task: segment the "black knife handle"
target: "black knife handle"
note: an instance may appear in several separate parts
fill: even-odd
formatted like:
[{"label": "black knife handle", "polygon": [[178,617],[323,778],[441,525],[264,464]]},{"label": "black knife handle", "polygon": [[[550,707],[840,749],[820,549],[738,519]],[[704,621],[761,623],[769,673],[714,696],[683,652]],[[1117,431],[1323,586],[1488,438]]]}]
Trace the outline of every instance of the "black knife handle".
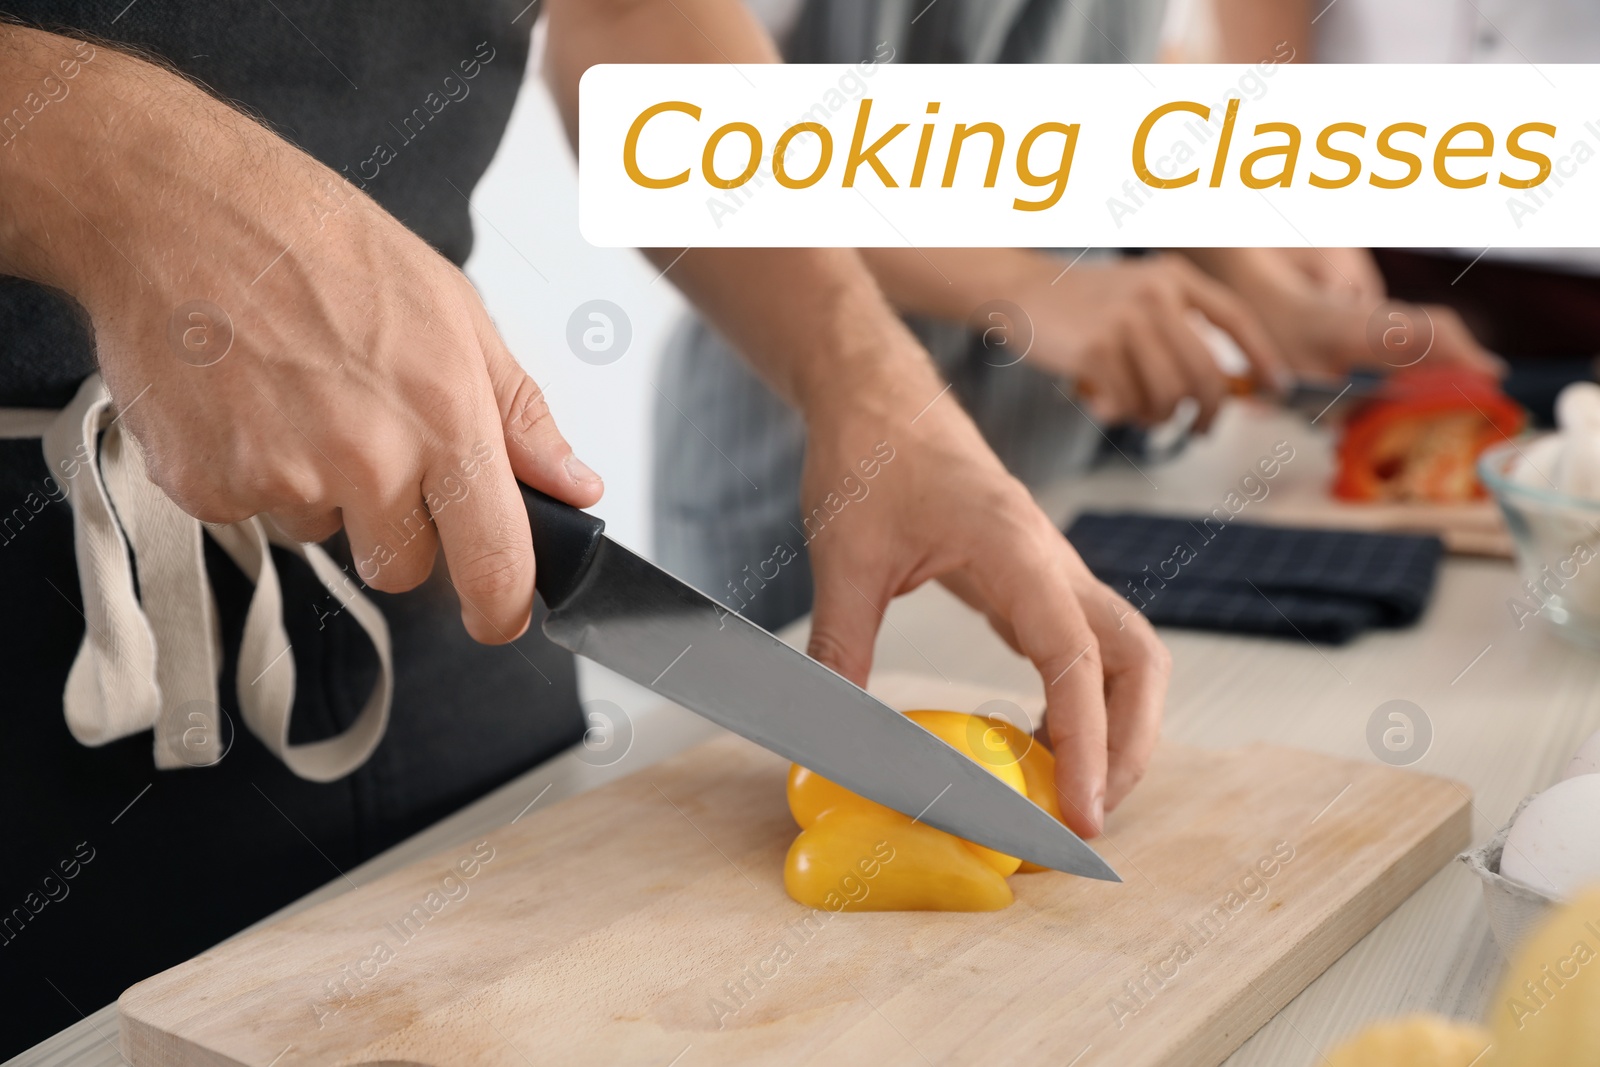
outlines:
[{"label": "black knife handle", "polygon": [[536,588],[550,610],[555,610],[575,591],[594,555],[604,530],[605,521],[524,485],[520,485],[531,527],[536,567]]}]

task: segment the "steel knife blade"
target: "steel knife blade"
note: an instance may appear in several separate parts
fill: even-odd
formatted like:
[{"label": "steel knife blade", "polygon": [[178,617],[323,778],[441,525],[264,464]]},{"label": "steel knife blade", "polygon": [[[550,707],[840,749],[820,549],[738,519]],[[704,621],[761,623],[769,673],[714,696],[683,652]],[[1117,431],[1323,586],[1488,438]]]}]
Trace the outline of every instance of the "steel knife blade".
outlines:
[{"label": "steel knife blade", "polygon": [[554,643],[601,664],[728,729],[855,792],[944,831],[1042,866],[1102,880],[1121,881],[1113,869],[1075,833],[973,760],[826,667],[662,569],[603,535],[604,521],[523,486],[536,551],[536,584],[549,610],[542,629]]}]

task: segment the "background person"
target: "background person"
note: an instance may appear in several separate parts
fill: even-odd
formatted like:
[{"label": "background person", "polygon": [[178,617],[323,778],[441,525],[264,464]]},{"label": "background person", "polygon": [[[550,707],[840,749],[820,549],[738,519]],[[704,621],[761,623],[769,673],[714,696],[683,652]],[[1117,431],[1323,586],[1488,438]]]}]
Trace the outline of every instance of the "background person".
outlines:
[{"label": "background person", "polygon": [[[955,395],[1013,474],[1033,486],[1085,466],[1104,440],[1071,382],[1080,379],[1094,383],[1093,409],[1106,421],[1160,421],[1185,394],[1203,397],[1207,421],[1226,387],[1221,375],[1183,315],[1188,308],[1204,309],[1235,328],[1260,364],[1275,365],[1272,349],[1233,297],[1176,256],[1127,262],[1091,252],[1064,274],[1071,258],[1020,249],[869,249],[861,253],[879,283],[948,377]],[[665,352],[654,422],[653,522],[657,555],[665,565],[754,620],[774,629],[811,610],[813,553],[827,553],[837,533],[797,504],[804,462],[813,447],[805,423],[737,359],[738,342],[699,318],[688,318]],[[1154,52],[1164,4],[1086,0],[1082,3],[946,0],[936,4],[810,0],[804,3],[754,5],[784,42],[785,57],[794,62],[1041,62],[1122,62]],[[998,298],[1023,308],[1037,334],[1026,362],[997,370],[973,343],[970,319],[978,306]]]},{"label": "background person", "polygon": [[[1367,337],[1368,322],[1384,298],[1382,283],[1366,252],[1346,250],[1221,249],[1150,255],[1018,249],[878,248],[861,252],[879,284],[932,354],[958,398],[1012,474],[1031,486],[1043,486],[1082,471],[1110,446],[1114,426],[1161,424],[1186,396],[1198,401],[1197,429],[1208,428],[1230,385],[1192,320],[1196,312],[1233,335],[1268,388],[1291,375],[1328,376],[1382,363]],[[775,629],[812,609],[811,556],[829,550],[833,526],[796,504],[808,429],[737,357],[738,343],[701,319],[689,318],[667,347],[655,415],[652,499],[656,552],[665,565],[752,619]],[[1167,9],[1162,0],[942,0],[937,4],[811,0],[801,4],[759,3],[793,62],[874,63],[889,55],[892,62],[1142,62],[1155,60]],[[1486,367],[1496,364],[1446,310],[1434,309],[1439,334],[1431,359]],[[1026,359],[977,337],[997,318],[1025,320]],[[1294,54],[1256,34],[1251,63]],[[1116,435],[1116,447],[1136,452],[1139,438]]]}]

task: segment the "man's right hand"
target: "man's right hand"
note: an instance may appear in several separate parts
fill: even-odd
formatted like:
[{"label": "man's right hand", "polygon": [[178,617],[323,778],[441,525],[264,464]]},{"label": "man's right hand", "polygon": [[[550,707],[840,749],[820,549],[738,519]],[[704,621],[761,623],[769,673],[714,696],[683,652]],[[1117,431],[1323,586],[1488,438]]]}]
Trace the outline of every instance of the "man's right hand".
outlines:
[{"label": "man's right hand", "polygon": [[[166,71],[105,48],[14,26],[0,28],[0,99],[21,98],[51,76],[70,90],[34,118],[0,156],[0,270],[62,289],[88,309],[101,369],[127,427],[143,447],[152,479],[188,513],[207,522],[231,522],[266,513],[298,539],[315,542],[345,527],[360,579],[378,590],[401,592],[424,581],[442,544],[469,633],[490,644],[514,639],[528,624],[535,579],[531,537],[516,478],[580,508],[597,502],[603,487],[558,432],[540,389],[506,349],[467,277],[350,183],[266,129]],[[64,83],[59,64],[78,61],[77,75]]]}]

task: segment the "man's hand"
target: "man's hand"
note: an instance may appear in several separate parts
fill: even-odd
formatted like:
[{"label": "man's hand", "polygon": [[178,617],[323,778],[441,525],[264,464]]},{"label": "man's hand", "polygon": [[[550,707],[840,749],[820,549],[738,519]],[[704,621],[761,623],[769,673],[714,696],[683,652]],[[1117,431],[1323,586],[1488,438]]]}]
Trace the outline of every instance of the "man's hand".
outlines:
[{"label": "man's hand", "polygon": [[1422,357],[1413,353],[1421,346],[1428,361],[1504,374],[1504,364],[1480,345],[1454,310],[1438,305],[1403,305],[1388,303],[1384,283],[1369,252],[1363,249],[1238,249],[1190,249],[1186,255],[1239,294],[1264,324],[1288,364],[1298,375],[1315,378],[1339,377],[1357,369],[1399,369]]},{"label": "man's hand", "polygon": [[1192,397],[1201,405],[1194,429],[1207,430],[1232,386],[1193,322],[1196,312],[1233,337],[1252,365],[1255,377],[1271,389],[1284,374],[1276,347],[1254,314],[1230,291],[1178,256],[1165,254],[1101,265],[1080,265],[1063,275],[1055,258],[1025,252],[1028,259],[1044,261],[1014,279],[1011,299],[1030,316],[1034,332],[1031,358],[1037,367],[1074,381],[1101,422],[1136,421],[1150,426],[1169,419],[1181,398]]},{"label": "man's hand", "polygon": [[[989,619],[996,631],[1039,670],[1047,697],[1046,725],[1057,760],[1057,790],[1065,820],[1082,836],[1098,835],[1105,816],[1129,793],[1145,771],[1158,736],[1170,666],[1170,657],[1146,619],[1093,575],[1019,482],[1008,474],[935,374],[927,370],[837,383],[827,402],[810,406],[802,499],[816,588],[809,654],[858,684],[865,684],[880,623],[891,599],[935,577]],[[893,457],[864,482],[862,463],[882,458],[888,449]],[[868,492],[833,514],[828,497],[848,499],[863,484]]]},{"label": "man's hand", "polygon": [[[408,590],[428,577],[441,542],[471,635],[489,643],[512,640],[526,628],[533,594],[534,558],[516,478],[580,507],[595,503],[603,487],[559,434],[539,388],[508,352],[466,277],[350,183],[268,131],[166,71],[100,47],[72,81],[71,93],[24,129],[0,161],[0,269],[64,289],[86,308],[93,322],[101,371],[128,427],[144,449],[152,479],[187,512],[207,522],[230,522],[265,513],[302,541],[322,540],[344,525],[361,580],[382,591]],[[0,99],[17,97],[75,53],[76,41],[7,26],[0,30]]]}]

